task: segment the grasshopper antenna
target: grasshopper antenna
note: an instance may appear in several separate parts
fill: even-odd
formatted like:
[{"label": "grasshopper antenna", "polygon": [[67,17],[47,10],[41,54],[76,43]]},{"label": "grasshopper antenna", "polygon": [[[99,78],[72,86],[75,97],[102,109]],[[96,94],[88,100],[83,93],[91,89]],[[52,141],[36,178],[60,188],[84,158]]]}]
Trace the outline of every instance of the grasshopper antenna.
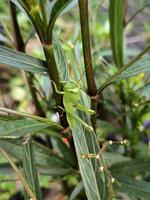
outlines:
[{"label": "grasshopper antenna", "polygon": [[[77,83],[81,83],[80,82],[82,79],[86,71],[90,65],[90,63],[89,63],[86,69],[83,70],[79,80],[78,79]],[[80,84],[79,85],[80,87],[87,95],[88,93],[88,92],[86,88],[83,88],[85,87]]]},{"label": "grasshopper antenna", "polygon": [[80,88],[87,94],[88,93],[86,88],[82,85],[81,86],[80,82],[82,79],[85,72],[85,70],[84,70],[81,75],[79,80],[76,82],[78,83]]}]

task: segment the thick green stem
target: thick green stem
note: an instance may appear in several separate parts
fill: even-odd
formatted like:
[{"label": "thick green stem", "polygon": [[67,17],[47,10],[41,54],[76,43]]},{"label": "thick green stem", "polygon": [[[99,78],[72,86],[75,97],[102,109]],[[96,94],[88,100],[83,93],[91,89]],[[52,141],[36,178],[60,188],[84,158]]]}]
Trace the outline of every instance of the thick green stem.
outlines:
[{"label": "thick green stem", "polygon": [[[61,90],[61,85],[59,81],[59,75],[56,63],[56,61],[54,56],[53,45],[51,44],[52,45],[46,44],[43,46],[46,59],[48,72],[49,74],[50,79],[57,85],[57,89],[60,90]],[[58,106],[64,107],[63,106],[63,104],[62,95],[58,94],[55,90],[54,86],[52,83],[53,92],[56,103],[56,105],[58,109],[59,114],[61,123],[64,128],[68,127],[68,124],[66,118],[65,113],[62,114],[62,112],[60,108]],[[53,40],[51,39],[50,39],[51,41]]]},{"label": "thick green stem", "polygon": [[26,12],[32,23],[34,27],[35,31],[38,35],[39,38],[42,43],[44,43],[45,39],[45,32],[46,26],[45,28],[45,23],[42,19],[39,7],[37,2],[35,1],[31,3],[29,3],[31,2],[27,0],[25,4],[24,0],[21,0],[21,3]]},{"label": "thick green stem", "polygon": [[[87,83],[88,89],[88,93],[90,97],[92,97],[96,96],[97,92],[97,89],[94,77],[93,65],[92,62],[91,49],[90,40],[89,25],[89,21],[88,4],[88,0],[79,0],[80,19],[81,27],[82,39],[83,49],[84,59],[86,74]],[[91,98],[91,109],[97,111],[97,99],[95,98]],[[96,115],[92,115],[91,120],[93,126],[95,129],[96,123]]]}]

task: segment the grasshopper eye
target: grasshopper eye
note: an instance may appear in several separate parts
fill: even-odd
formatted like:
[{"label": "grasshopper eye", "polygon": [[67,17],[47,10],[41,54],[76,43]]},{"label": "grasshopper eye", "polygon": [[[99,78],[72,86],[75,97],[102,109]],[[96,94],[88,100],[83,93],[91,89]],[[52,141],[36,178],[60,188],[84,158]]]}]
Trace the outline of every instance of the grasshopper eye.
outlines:
[{"label": "grasshopper eye", "polygon": [[76,88],[72,90],[73,93],[77,93],[79,90],[80,89]]}]

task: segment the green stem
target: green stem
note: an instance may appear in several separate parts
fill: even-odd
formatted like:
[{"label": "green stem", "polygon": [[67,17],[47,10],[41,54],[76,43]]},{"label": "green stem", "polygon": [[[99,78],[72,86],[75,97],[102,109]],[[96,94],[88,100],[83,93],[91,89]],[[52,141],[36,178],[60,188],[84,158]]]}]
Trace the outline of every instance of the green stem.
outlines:
[{"label": "green stem", "polygon": [[27,14],[32,23],[34,27],[35,31],[37,34],[42,44],[45,42],[45,32],[44,32],[45,30],[43,22],[40,15],[39,10],[36,10],[36,12],[32,13],[33,6],[32,5],[28,0],[25,2],[24,0],[20,0],[22,1],[20,3],[23,8]]},{"label": "green stem", "polygon": [[[50,79],[56,84],[58,90],[61,90],[61,85],[59,81],[59,75],[56,62],[54,55],[53,47],[51,43],[51,45],[47,45],[47,44],[43,46],[46,59],[47,67]],[[59,117],[60,115],[60,121],[62,125],[64,128],[68,127],[68,124],[66,118],[65,113],[62,114],[62,112],[60,108],[58,106],[64,107],[63,106],[63,102],[62,95],[58,94],[55,90],[55,88],[53,84],[52,83],[53,92],[56,103],[56,107],[58,107]],[[50,40],[52,40],[51,38]]]},{"label": "green stem", "polygon": [[33,100],[35,107],[36,111],[35,113],[40,116],[43,117],[45,117],[45,113],[42,108],[42,107],[38,99],[37,94],[35,88],[33,78],[34,80],[34,75],[31,73],[26,73],[26,77],[28,86]]},{"label": "green stem", "polygon": [[[93,68],[91,50],[90,40],[89,25],[89,21],[88,4],[88,0],[78,0],[79,4],[80,18],[81,29],[82,39],[83,50],[85,67],[88,90],[88,93],[90,97],[96,96],[97,92],[97,89],[94,77],[94,73]],[[91,101],[91,109],[95,110],[96,113],[97,109],[97,99],[92,98]],[[91,116],[91,121],[94,128],[96,127],[96,114]]]},{"label": "green stem", "polygon": [[84,61],[85,63],[86,75],[88,87],[88,92],[90,96],[92,96],[96,95],[97,91],[96,85],[94,77],[94,74],[92,61],[91,50],[90,39],[89,26],[89,22],[88,17],[89,19],[88,6],[88,0],[79,0],[80,19],[81,23],[82,42],[83,46]]}]

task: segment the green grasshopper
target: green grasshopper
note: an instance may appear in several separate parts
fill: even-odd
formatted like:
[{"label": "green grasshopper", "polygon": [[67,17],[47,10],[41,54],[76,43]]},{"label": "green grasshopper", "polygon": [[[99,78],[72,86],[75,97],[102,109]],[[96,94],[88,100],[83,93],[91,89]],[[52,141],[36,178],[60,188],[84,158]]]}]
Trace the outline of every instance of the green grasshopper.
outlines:
[{"label": "green grasshopper", "polygon": [[64,108],[60,107],[62,110],[66,112],[67,119],[69,124],[70,128],[73,129],[77,126],[77,122],[79,122],[87,129],[91,131],[93,131],[93,128],[86,123],[80,118],[77,115],[76,110],[78,109],[82,111],[86,112],[90,114],[95,114],[95,111],[87,108],[79,103],[80,99],[80,91],[81,87],[77,82],[73,81],[61,81],[61,82],[63,85],[63,91],[58,91],[56,84],[52,81],[53,84],[56,92],[63,95],[63,100]]}]

